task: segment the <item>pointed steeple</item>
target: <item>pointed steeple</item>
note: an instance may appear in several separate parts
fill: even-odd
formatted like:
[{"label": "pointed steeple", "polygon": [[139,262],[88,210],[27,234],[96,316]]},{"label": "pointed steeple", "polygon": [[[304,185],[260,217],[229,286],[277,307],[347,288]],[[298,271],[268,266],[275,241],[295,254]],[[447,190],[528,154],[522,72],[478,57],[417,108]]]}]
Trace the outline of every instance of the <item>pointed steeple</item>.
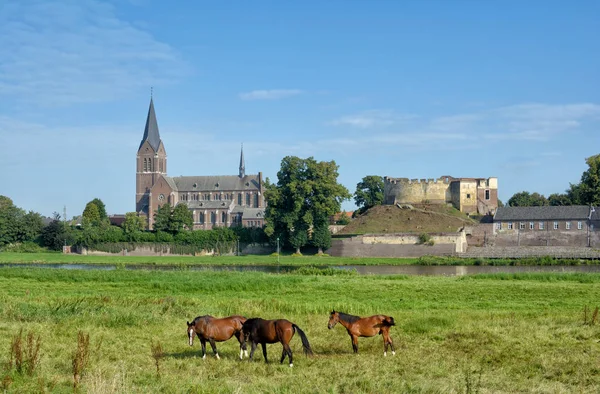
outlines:
[{"label": "pointed steeple", "polygon": [[242,178],[245,176],[245,163],[243,149],[243,145],[242,143],[240,159],[239,172],[239,177]]},{"label": "pointed steeple", "polygon": [[159,147],[161,139],[160,138],[158,126],[154,107],[153,102],[153,98],[151,98],[144,134],[142,140],[138,149],[144,144],[144,142],[148,141],[153,149],[157,151]]}]

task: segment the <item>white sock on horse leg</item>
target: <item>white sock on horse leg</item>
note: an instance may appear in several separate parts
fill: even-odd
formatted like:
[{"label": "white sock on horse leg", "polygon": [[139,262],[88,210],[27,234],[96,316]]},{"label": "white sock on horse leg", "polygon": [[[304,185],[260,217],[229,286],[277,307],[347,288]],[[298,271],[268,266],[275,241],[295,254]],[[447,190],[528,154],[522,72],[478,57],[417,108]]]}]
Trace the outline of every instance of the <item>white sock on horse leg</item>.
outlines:
[{"label": "white sock on horse leg", "polygon": [[217,359],[220,359],[220,357],[218,353],[215,354]]}]

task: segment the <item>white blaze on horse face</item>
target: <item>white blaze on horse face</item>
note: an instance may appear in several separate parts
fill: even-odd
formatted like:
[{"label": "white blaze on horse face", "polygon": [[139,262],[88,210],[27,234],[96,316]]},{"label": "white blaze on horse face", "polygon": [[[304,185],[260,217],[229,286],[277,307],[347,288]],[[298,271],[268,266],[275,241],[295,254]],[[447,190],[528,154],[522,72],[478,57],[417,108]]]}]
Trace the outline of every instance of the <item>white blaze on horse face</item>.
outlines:
[{"label": "white blaze on horse face", "polygon": [[190,328],[189,333],[189,345],[192,346],[193,344],[193,338],[194,332],[193,328]]}]

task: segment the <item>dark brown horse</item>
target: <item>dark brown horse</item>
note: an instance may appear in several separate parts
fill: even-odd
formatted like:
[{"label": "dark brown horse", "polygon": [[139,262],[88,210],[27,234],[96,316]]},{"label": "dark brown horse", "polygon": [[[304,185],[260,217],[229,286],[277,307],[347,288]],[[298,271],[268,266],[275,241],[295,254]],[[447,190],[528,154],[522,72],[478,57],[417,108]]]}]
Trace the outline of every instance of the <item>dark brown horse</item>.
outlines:
[{"label": "dark brown horse", "polygon": [[307,355],[312,355],[313,353],[305,333],[295,324],[285,319],[271,320],[265,320],[261,318],[251,318],[244,323],[242,328],[244,345],[246,341],[251,341],[251,345],[250,360],[252,360],[255,349],[256,350],[257,344],[261,344],[265,361],[268,362],[266,344],[281,342],[283,350],[280,362],[282,364],[287,354],[289,360],[289,366],[293,368],[293,358],[291,349],[289,344],[296,331],[300,334],[304,352]]},{"label": "dark brown horse", "polygon": [[354,353],[358,353],[358,337],[371,337],[379,334],[383,336],[384,346],[384,356],[387,356],[388,344],[391,348],[392,354],[395,355],[395,349],[391,338],[389,334],[390,327],[396,325],[392,316],[376,315],[362,318],[358,316],[351,315],[341,312],[331,311],[327,329],[332,329],[338,322],[344,326],[351,338]]},{"label": "dark brown horse", "polygon": [[202,352],[202,358],[206,358],[206,341],[209,342],[217,359],[221,359],[217,351],[215,342],[220,342],[225,341],[235,336],[240,344],[240,359],[243,359],[243,352],[248,356],[246,346],[241,335],[242,324],[247,320],[242,316],[232,316],[224,318],[215,318],[209,315],[196,317],[191,323],[187,321],[187,332],[189,340],[189,345],[192,346],[194,334],[196,334],[201,342]]}]

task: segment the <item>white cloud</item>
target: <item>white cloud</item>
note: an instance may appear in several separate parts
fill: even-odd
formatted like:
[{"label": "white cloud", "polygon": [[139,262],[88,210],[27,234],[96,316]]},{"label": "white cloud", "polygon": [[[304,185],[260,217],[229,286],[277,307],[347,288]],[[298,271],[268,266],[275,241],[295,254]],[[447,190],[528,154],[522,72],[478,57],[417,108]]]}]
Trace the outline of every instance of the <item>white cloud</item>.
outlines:
[{"label": "white cloud", "polygon": [[0,17],[0,94],[22,101],[48,106],[67,105],[75,103],[111,100],[141,89],[173,83],[190,70],[172,47],[155,39],[152,35],[118,18],[112,5],[93,0],[69,2],[57,1],[39,1],[5,0]]},{"label": "white cloud", "polygon": [[347,115],[331,121],[328,123],[335,126],[349,126],[359,128],[366,128],[390,126],[407,120],[414,119],[416,116],[407,114],[401,115],[397,114],[390,110],[368,110],[352,115]]},{"label": "white cloud", "polygon": [[297,89],[274,89],[270,90],[256,90],[249,92],[240,93],[239,96],[242,100],[276,100],[290,97],[299,95],[305,92],[301,90]]}]

